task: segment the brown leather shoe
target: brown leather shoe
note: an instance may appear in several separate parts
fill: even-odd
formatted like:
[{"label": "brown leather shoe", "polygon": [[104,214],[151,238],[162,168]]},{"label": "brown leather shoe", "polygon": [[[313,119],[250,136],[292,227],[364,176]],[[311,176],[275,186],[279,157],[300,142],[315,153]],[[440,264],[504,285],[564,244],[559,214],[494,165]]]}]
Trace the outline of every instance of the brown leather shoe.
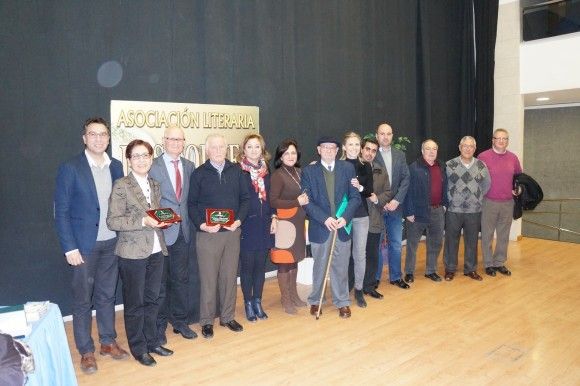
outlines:
[{"label": "brown leather shoe", "polygon": [[91,374],[96,372],[97,371],[97,367],[96,360],[94,354],[95,353],[90,352],[82,355],[81,360],[80,366],[82,371],[86,374]]},{"label": "brown leather shoe", "polygon": [[[314,316],[316,316],[317,313],[319,309],[319,305],[311,305],[310,308],[310,314]],[[322,314],[322,310],[320,310],[320,314]]]},{"label": "brown leather shoe", "polygon": [[351,311],[348,305],[343,307],[340,307],[338,311],[339,311],[339,316],[342,318],[347,318],[351,317]]},{"label": "brown leather shoe", "polygon": [[454,279],[455,273],[453,272],[447,272],[446,270],[445,274],[444,279],[445,277],[445,281],[452,281]]},{"label": "brown leather shoe", "polygon": [[101,344],[100,353],[100,355],[105,356],[109,356],[116,360],[121,360],[126,358],[129,356],[127,352],[123,349],[115,342],[111,343],[113,344]]},{"label": "brown leather shoe", "polygon": [[473,271],[471,272],[466,273],[463,275],[470,277],[470,278],[478,281],[482,281],[483,279],[477,272]]}]

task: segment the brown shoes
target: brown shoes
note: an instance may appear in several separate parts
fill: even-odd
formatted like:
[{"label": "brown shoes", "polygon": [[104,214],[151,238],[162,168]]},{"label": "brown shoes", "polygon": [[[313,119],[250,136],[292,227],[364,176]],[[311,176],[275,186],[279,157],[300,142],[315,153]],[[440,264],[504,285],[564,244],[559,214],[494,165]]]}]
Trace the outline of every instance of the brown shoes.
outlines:
[{"label": "brown shoes", "polygon": [[[311,305],[310,308],[310,314],[314,316],[316,316],[317,313],[319,309],[319,305]],[[322,314],[322,310],[321,309],[320,314]]]},{"label": "brown shoes", "polygon": [[109,356],[114,359],[117,360],[121,360],[126,358],[129,356],[127,352],[120,347],[116,342],[111,343],[113,344],[101,344],[100,353],[100,355],[105,356]]},{"label": "brown shoes", "polygon": [[450,272],[446,271],[444,277],[446,282],[447,281],[452,281],[454,278],[455,274],[454,272]]},{"label": "brown shoes", "polygon": [[339,316],[342,318],[347,318],[351,317],[351,311],[348,305],[343,307],[341,307],[337,310],[339,311]]},{"label": "brown shoes", "polygon": [[465,273],[464,275],[474,280],[480,281],[484,280],[482,278],[477,272],[473,271],[471,272]]},{"label": "brown shoes", "polygon": [[97,367],[96,360],[94,354],[95,353],[90,352],[86,353],[81,356],[81,361],[80,366],[82,371],[86,374],[91,374],[96,372],[97,371]]}]

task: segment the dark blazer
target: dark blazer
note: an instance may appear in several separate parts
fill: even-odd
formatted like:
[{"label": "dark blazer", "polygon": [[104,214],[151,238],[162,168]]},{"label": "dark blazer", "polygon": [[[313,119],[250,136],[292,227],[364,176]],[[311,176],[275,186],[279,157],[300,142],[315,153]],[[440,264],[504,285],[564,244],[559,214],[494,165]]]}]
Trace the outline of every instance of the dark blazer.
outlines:
[{"label": "dark blazer", "polygon": [[[309,218],[308,233],[310,242],[323,243],[328,239],[330,232],[324,224],[328,217],[335,217],[335,213],[331,213],[331,208],[329,200],[321,162],[317,162],[304,168],[302,174],[302,187],[306,192],[310,202],[305,206],[305,210]],[[351,221],[358,207],[361,203],[361,196],[357,189],[352,186],[351,179],[356,177],[354,167],[350,163],[340,160],[336,160],[334,172],[335,174],[335,187],[334,192],[336,209],[338,209],[343,198],[346,194],[348,200],[348,204],[346,209],[342,216],[348,224]],[[343,228],[339,229],[338,236],[341,241],[348,241],[350,237]]]},{"label": "dark blazer", "polygon": [[[405,216],[415,215],[415,222],[430,223],[430,193],[431,189],[430,178],[430,171],[422,157],[411,164],[409,168],[410,174],[410,187],[404,204],[405,212]],[[437,160],[441,174],[441,186],[442,190],[441,197],[441,206],[448,207],[447,183],[446,164]]]},{"label": "dark blazer", "polygon": [[257,193],[252,185],[250,173],[242,170],[242,174],[247,185],[249,194],[249,203],[248,212],[245,220],[241,226],[241,234],[240,247],[241,251],[250,251],[267,250],[273,247],[274,243],[274,235],[270,233],[271,217],[274,212],[269,203],[270,181],[270,174],[268,173],[264,178],[265,188],[268,195],[265,201],[260,200]]},{"label": "dark blazer", "polygon": [[115,254],[121,258],[134,259],[143,259],[148,257],[152,254],[154,242],[154,232],[157,233],[163,254],[167,256],[168,254],[162,230],[158,228],[152,228],[142,225],[142,221],[146,214],[146,210],[160,208],[159,204],[161,199],[160,186],[158,182],[149,177],[149,183],[151,191],[151,207],[147,202],[142,190],[134,176],[131,172],[128,176],[122,178],[115,182],[109,201],[109,208],[107,218],[107,223],[110,229],[118,231],[118,236]]},{"label": "dark blazer", "polygon": [[191,237],[191,224],[188,213],[188,205],[187,205],[190,181],[191,175],[195,168],[194,163],[182,157],[180,159],[183,167],[182,184],[182,193],[179,201],[178,201],[162,154],[153,160],[152,166],[149,172],[149,176],[160,183],[161,189],[161,195],[160,208],[172,208],[182,219],[182,222],[173,224],[163,231],[167,245],[173,245],[178,238],[180,226],[185,240],[189,244]]},{"label": "dark blazer", "polygon": [[[392,160],[391,192],[393,196],[392,199],[399,201],[399,206],[395,212],[402,214],[402,207],[406,197],[409,185],[409,170],[407,165],[405,153],[391,146]],[[386,165],[382,156],[379,151],[374,161],[377,162],[386,169]],[[381,192],[375,192],[377,195]]]},{"label": "dark blazer", "polygon": [[[95,184],[85,151],[62,164],[58,170],[54,198],[54,210],[55,224],[61,247],[64,253],[78,249],[82,255],[89,254],[93,248],[97,238],[100,215],[100,208]],[[109,167],[113,183],[124,175],[121,162],[112,158]]]}]

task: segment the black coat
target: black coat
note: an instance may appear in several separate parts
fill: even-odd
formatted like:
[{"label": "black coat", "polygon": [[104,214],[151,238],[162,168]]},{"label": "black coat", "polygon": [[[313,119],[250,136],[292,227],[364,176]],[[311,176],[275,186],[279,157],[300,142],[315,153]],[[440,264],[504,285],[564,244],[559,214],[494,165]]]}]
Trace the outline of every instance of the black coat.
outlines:
[{"label": "black coat", "polygon": [[514,176],[514,189],[521,189],[521,194],[517,196],[514,196],[514,203],[515,201],[513,217],[515,219],[519,219],[522,215],[523,210],[533,210],[543,199],[543,191],[537,182],[530,176],[524,173],[521,173]]}]

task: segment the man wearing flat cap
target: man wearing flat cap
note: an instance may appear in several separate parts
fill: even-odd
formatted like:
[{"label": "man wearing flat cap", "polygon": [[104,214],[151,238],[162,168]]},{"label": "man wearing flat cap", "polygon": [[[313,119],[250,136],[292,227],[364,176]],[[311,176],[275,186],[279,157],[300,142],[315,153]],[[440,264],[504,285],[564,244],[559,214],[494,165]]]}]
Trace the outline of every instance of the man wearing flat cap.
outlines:
[{"label": "man wearing flat cap", "polygon": [[350,182],[356,175],[354,168],[349,162],[335,159],[341,144],[335,139],[331,137],[321,137],[317,143],[317,149],[320,156],[320,161],[307,166],[303,169],[302,178],[302,186],[309,198],[309,203],[304,207],[309,218],[308,234],[314,259],[313,276],[313,289],[308,299],[311,314],[315,315],[319,311],[322,287],[325,277],[325,271],[332,246],[333,234],[337,231],[330,271],[331,287],[333,304],[338,308],[340,317],[347,318],[351,316],[348,282],[348,269],[351,245],[351,239],[348,225],[351,221],[357,208],[361,203],[360,193]]}]

